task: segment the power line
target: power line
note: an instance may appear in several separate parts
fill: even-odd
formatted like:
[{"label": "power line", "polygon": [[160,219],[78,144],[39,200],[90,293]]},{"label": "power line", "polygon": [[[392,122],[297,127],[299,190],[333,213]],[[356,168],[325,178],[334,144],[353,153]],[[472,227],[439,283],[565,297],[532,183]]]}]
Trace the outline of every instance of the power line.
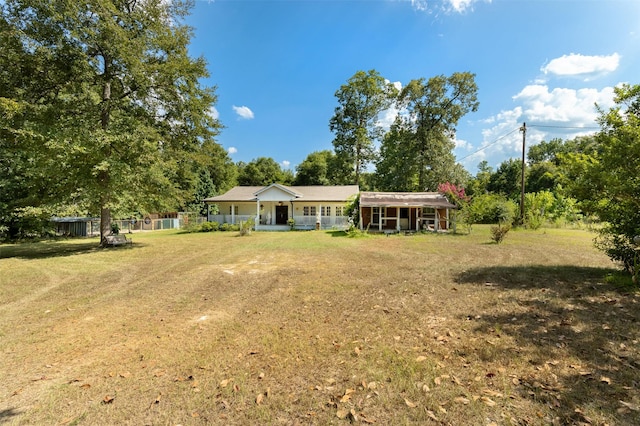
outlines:
[{"label": "power line", "polygon": [[570,126],[548,125],[541,125],[529,124],[528,127],[543,128],[550,128],[567,129],[571,129],[592,130],[600,130],[600,127],[590,127],[574,126]]},{"label": "power line", "polygon": [[493,141],[489,144],[457,160],[458,162],[463,160],[476,154],[496,144],[501,140],[520,130],[520,127],[519,127],[499,137]]},{"label": "power line", "polygon": [[[517,131],[521,131],[521,127],[515,129],[510,132],[499,137],[487,145],[465,156],[458,159],[457,161],[461,161],[474,155],[496,144],[501,140],[509,136]],[[594,127],[572,126],[546,125],[527,124],[527,127],[540,128],[550,128],[565,129],[596,130],[600,130],[600,127]]]}]

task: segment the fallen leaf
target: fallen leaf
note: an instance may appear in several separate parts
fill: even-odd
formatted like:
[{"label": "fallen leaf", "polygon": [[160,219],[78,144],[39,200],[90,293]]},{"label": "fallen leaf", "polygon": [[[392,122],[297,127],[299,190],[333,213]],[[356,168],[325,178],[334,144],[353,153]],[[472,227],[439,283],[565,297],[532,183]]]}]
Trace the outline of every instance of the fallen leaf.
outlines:
[{"label": "fallen leaf", "polygon": [[359,356],[361,352],[361,349],[359,347],[355,347],[354,352],[356,356]]},{"label": "fallen leaf", "polygon": [[225,388],[233,379],[225,379],[221,381],[219,385],[221,388]]},{"label": "fallen leaf", "polygon": [[361,412],[360,417],[362,421],[363,422],[369,424],[373,424],[377,421],[373,418],[369,418],[364,415],[366,414],[362,414]]},{"label": "fallen leaf", "polygon": [[605,376],[601,376],[600,381],[608,384],[609,386],[611,383],[611,379]]},{"label": "fallen leaf", "polygon": [[349,415],[349,411],[346,409],[339,409],[338,411],[337,409],[336,416],[340,419],[344,419]]},{"label": "fallen leaf", "polygon": [[435,379],[434,377],[434,383],[439,386],[441,384],[441,380],[440,377],[436,377]]},{"label": "fallen leaf", "polygon": [[437,422],[439,421],[438,419],[432,411],[428,410],[427,409],[427,413],[428,417]]},{"label": "fallen leaf", "polygon": [[425,383],[422,387],[422,391],[426,393],[430,392],[430,389],[428,385],[426,384]]},{"label": "fallen leaf", "polygon": [[131,376],[131,373],[127,371],[126,372],[122,372],[118,375],[122,378],[127,378]]},{"label": "fallen leaf", "polygon": [[496,404],[496,402],[487,397],[483,397],[485,396],[481,397],[482,402],[491,407],[495,406]]},{"label": "fallen leaf", "polygon": [[620,400],[619,399],[619,403],[631,410],[634,411],[640,411],[640,404],[636,404],[627,402]]},{"label": "fallen leaf", "polygon": [[264,394],[262,393],[261,393],[257,395],[256,400],[256,404],[258,405],[262,404],[264,398]]},{"label": "fallen leaf", "polygon": [[115,397],[108,395],[107,395],[103,398],[102,403],[105,404],[109,404],[113,402],[115,398]]},{"label": "fallen leaf", "polygon": [[410,408],[414,408],[417,407],[417,404],[414,403],[407,399],[404,400],[404,401],[406,405]]},{"label": "fallen leaf", "polygon": [[466,405],[470,403],[469,399],[468,399],[464,397],[456,397],[455,399],[454,397],[454,402],[459,403]]},{"label": "fallen leaf", "polygon": [[265,375],[265,373],[263,372],[261,372],[258,377],[258,379],[264,379]]},{"label": "fallen leaf", "polygon": [[421,356],[423,355],[416,357],[416,362],[422,362],[426,360],[428,358],[425,356]]},{"label": "fallen leaf", "polygon": [[373,390],[377,389],[377,383],[375,382],[370,382],[367,386],[367,387],[369,390]]}]

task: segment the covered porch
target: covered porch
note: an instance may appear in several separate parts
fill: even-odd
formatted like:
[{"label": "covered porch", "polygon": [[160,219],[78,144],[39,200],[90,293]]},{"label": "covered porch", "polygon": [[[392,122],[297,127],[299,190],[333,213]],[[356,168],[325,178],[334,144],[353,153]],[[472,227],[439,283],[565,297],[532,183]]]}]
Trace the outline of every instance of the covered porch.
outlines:
[{"label": "covered porch", "polygon": [[450,229],[450,210],[457,207],[449,202],[442,194],[432,192],[420,193],[362,192],[360,200],[360,229],[380,232],[391,231],[444,231]]}]

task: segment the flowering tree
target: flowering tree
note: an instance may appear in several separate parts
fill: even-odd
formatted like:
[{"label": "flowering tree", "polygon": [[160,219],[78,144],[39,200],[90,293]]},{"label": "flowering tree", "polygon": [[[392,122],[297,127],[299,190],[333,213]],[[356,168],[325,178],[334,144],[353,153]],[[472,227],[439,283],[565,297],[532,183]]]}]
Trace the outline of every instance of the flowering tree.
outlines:
[{"label": "flowering tree", "polygon": [[447,197],[447,198],[451,203],[455,204],[460,208],[469,200],[465,193],[465,189],[461,186],[458,186],[449,182],[445,182],[438,185],[437,191]]}]

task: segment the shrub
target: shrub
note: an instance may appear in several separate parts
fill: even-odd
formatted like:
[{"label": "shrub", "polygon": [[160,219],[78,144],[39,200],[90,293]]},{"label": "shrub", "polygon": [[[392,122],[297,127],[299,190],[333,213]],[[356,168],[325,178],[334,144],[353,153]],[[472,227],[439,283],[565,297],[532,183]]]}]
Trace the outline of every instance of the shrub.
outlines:
[{"label": "shrub", "polygon": [[111,229],[111,233],[115,235],[118,235],[120,231],[119,223],[113,222],[110,227]]},{"label": "shrub", "polygon": [[501,195],[495,194],[482,194],[473,198],[470,204],[465,208],[469,224],[475,224],[477,223],[486,224],[499,222],[511,224],[516,216],[517,206],[514,202]]},{"label": "shrub", "polygon": [[287,223],[290,227],[290,228],[292,231],[295,227],[295,219],[293,218],[289,218],[287,221]]},{"label": "shrub", "polygon": [[224,223],[220,226],[219,230],[222,231],[231,231],[232,229],[232,225],[228,223]]},{"label": "shrub", "polygon": [[239,232],[240,230],[240,235],[243,236],[250,235],[252,230],[254,226],[254,221],[252,218],[242,223],[241,222]]},{"label": "shrub", "polygon": [[491,227],[492,240],[499,244],[502,242],[511,228],[511,223],[497,223],[499,224]]},{"label": "shrub", "polygon": [[205,222],[201,224],[200,229],[201,232],[208,232],[217,231],[219,228],[219,223],[214,221],[210,222]]}]

